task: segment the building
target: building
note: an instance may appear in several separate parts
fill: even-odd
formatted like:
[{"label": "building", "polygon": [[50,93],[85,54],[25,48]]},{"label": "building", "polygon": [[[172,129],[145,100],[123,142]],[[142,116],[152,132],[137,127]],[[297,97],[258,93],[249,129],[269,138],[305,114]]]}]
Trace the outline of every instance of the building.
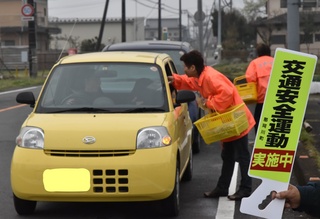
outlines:
[{"label": "building", "polygon": [[[75,18],[48,18],[48,0],[34,0],[34,5],[28,5],[31,0],[0,0],[0,74],[3,69],[24,69],[28,67],[32,70],[32,75],[36,72],[27,64],[34,63],[38,70],[44,69],[48,69],[60,58],[61,54],[67,55],[69,51],[75,51],[80,52],[80,45],[83,40],[90,40],[99,36],[101,25],[101,18],[85,18],[81,19]],[[142,17],[126,18],[126,32],[125,41],[136,41],[148,39],[153,39],[158,37],[158,19],[150,19],[146,20]],[[105,24],[101,44],[117,43],[122,41],[122,18],[107,18]],[[167,27],[167,39],[175,40],[179,40],[179,19],[162,19],[162,27]],[[190,35],[188,29],[182,25],[182,40],[189,41]],[[25,15],[23,9],[27,5],[29,6],[27,12],[35,12],[31,15]],[[35,39],[35,44],[30,44],[30,39]],[[31,32],[35,33],[30,37]],[[34,24],[33,27],[29,24]]]},{"label": "building", "polygon": [[[179,41],[180,39],[180,30],[179,19],[177,18],[167,18],[165,19],[161,19],[162,39],[168,40]],[[159,26],[157,18],[153,18],[149,19],[146,19],[145,32],[145,40],[149,40],[158,39],[159,34],[158,33],[159,28],[157,27]],[[186,27],[182,25],[181,33],[182,41],[190,41],[190,35],[189,31]]]},{"label": "building", "polygon": [[[61,33],[51,35],[51,40],[50,49],[63,49],[75,48],[79,51],[81,42],[86,39],[93,39],[99,35],[101,23],[101,19],[97,18],[88,18],[82,19],[70,18],[66,19],[60,18],[54,18],[49,20],[50,26],[61,29]],[[126,42],[158,39],[158,19],[146,19],[142,17],[135,18],[127,18],[126,23]],[[120,43],[122,38],[121,18],[107,18],[104,29],[102,41],[101,43],[105,45],[113,43]],[[179,41],[180,36],[179,19],[167,19],[165,18],[161,20],[162,30],[165,29],[162,34],[163,40],[170,40]],[[190,35],[188,29],[184,26],[182,26],[182,41],[190,41]],[[147,25],[143,25],[145,21]]]},{"label": "building", "polygon": [[[287,0],[268,0],[266,3],[266,10],[267,18],[261,20],[256,23],[258,30],[257,42],[265,42],[271,45],[272,50],[274,50],[278,47],[287,47],[286,38],[287,40]],[[320,28],[318,28],[320,25],[320,0],[303,0],[299,8],[300,30],[300,51],[302,52],[311,53],[320,56]]]},{"label": "building", "polygon": [[[28,1],[14,0],[0,0],[0,40],[1,46],[25,46],[29,45],[29,33],[28,22],[27,16],[23,16],[22,12],[22,8],[26,3]],[[35,9],[33,17],[34,20],[35,18],[37,36],[36,34],[37,48],[38,51],[47,51],[49,46],[48,42],[50,37],[50,34],[59,32],[59,29],[55,28],[48,27],[47,2],[47,0],[37,0],[34,7]]]},{"label": "building", "polygon": [[[60,32],[58,28],[52,28],[48,26],[47,0],[39,0],[35,1],[34,5],[28,5],[28,9],[27,12],[31,12],[30,16],[23,15],[22,10],[27,4],[27,0],[0,0],[0,51],[1,49],[0,58],[0,71],[3,69],[20,69],[28,67],[28,61],[29,37],[30,31],[34,30],[35,42],[34,48],[39,54],[49,50],[49,40],[51,34]],[[34,23],[33,28],[29,28],[29,22]],[[33,58],[36,60],[39,58],[35,57]]]},{"label": "building", "polygon": [[[57,50],[75,48],[80,52],[80,45],[83,40],[93,39],[99,36],[101,26],[102,18],[85,18],[81,19],[75,18],[50,18],[49,22],[50,26],[61,29],[61,33],[57,34],[52,34],[51,37],[50,48]],[[122,38],[122,22],[121,18],[106,18],[105,24],[101,42],[101,44],[105,44],[116,43],[121,42]],[[126,23],[126,41],[144,40],[144,17],[138,17],[136,18],[127,18]]]}]

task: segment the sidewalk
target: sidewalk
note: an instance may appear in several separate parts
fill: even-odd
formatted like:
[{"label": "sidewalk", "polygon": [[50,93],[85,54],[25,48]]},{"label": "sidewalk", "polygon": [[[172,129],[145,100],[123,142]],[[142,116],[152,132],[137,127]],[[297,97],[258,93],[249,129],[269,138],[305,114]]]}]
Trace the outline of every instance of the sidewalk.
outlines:
[{"label": "sidewalk", "polygon": [[[316,162],[316,155],[311,152],[301,141],[297,149],[295,162],[293,170],[299,184],[302,185],[306,184],[309,181],[320,180],[320,170]],[[306,121],[313,127],[312,131],[309,134],[313,137],[315,142],[313,146],[320,152],[320,129],[318,128],[320,125],[319,110],[320,104],[320,83],[313,83],[311,89],[307,107],[306,109],[305,116]]]},{"label": "sidewalk", "polygon": [[[320,180],[320,170],[317,163],[316,159],[316,155],[315,155],[301,142],[300,142],[297,149],[295,162],[293,172],[295,175],[299,185],[304,185],[309,181]],[[310,90],[310,93],[306,110],[305,115],[305,120],[312,126],[312,130],[309,134],[313,137],[314,141],[314,147],[320,152],[320,132],[319,128],[320,122],[318,114],[320,105],[320,82],[312,82]]]}]

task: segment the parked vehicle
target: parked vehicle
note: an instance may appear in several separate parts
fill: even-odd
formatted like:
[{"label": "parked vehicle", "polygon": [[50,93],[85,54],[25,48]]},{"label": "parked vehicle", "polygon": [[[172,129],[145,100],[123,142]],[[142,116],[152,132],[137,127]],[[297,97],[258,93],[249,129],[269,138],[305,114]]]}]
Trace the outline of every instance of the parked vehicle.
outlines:
[{"label": "parked vehicle", "polygon": [[22,125],[20,132],[16,139],[16,145],[12,159],[11,172],[11,182],[16,212],[21,215],[32,214],[35,210],[37,201],[88,202],[159,201],[163,206],[163,212],[171,217],[179,214],[179,184],[182,179],[192,180],[192,122],[188,115],[187,102],[195,100],[193,91],[177,91],[168,83],[167,76],[177,71],[173,62],[168,54],[132,52],[117,52],[103,53],[99,52],[65,57],[53,66],[37,100],[32,92],[19,93],[16,98],[18,103],[29,104],[34,109]]},{"label": "parked vehicle", "polygon": [[[177,70],[178,71],[174,73],[184,74],[184,67],[183,62],[180,61],[180,57],[184,54],[192,50],[193,49],[188,42],[174,41],[152,40],[154,41],[141,41],[127,42],[112,44],[105,46],[102,51],[106,52],[111,51],[140,51],[164,53],[169,54],[173,60],[175,64]],[[199,108],[196,101],[188,103],[189,112],[192,122],[194,122],[201,118],[204,113],[201,108]],[[200,150],[200,143],[201,137],[197,129],[194,125],[193,134],[193,141],[192,145],[193,149],[193,153],[198,153]]]}]

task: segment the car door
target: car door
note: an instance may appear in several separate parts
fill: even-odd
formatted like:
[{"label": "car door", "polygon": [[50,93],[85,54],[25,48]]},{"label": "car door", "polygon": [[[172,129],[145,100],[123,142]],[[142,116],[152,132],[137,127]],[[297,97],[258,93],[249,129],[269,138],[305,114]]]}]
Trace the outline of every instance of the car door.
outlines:
[{"label": "car door", "polygon": [[[189,146],[191,143],[187,141],[189,140],[188,135],[192,134],[190,133],[192,132],[188,133],[189,129],[188,126],[190,122],[187,104],[185,103],[178,106],[174,107],[174,112],[176,116],[176,122],[177,126],[176,127],[179,134],[179,147],[182,165],[186,164],[182,162],[184,162],[188,159],[191,147]],[[173,75],[172,74],[172,72],[175,72],[175,67],[172,61],[170,59],[165,65],[166,72],[167,76]],[[173,93],[176,92],[175,88],[174,90],[173,88]]]}]

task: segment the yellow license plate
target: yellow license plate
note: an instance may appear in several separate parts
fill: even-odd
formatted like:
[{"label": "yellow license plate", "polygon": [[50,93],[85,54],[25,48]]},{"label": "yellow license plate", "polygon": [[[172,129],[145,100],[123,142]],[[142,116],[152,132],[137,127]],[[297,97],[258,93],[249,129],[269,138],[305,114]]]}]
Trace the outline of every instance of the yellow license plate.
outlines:
[{"label": "yellow license plate", "polygon": [[43,182],[45,190],[49,192],[85,192],[89,190],[90,188],[90,174],[89,170],[81,168],[77,169],[73,168],[61,168],[57,169],[48,169],[43,172]]}]

